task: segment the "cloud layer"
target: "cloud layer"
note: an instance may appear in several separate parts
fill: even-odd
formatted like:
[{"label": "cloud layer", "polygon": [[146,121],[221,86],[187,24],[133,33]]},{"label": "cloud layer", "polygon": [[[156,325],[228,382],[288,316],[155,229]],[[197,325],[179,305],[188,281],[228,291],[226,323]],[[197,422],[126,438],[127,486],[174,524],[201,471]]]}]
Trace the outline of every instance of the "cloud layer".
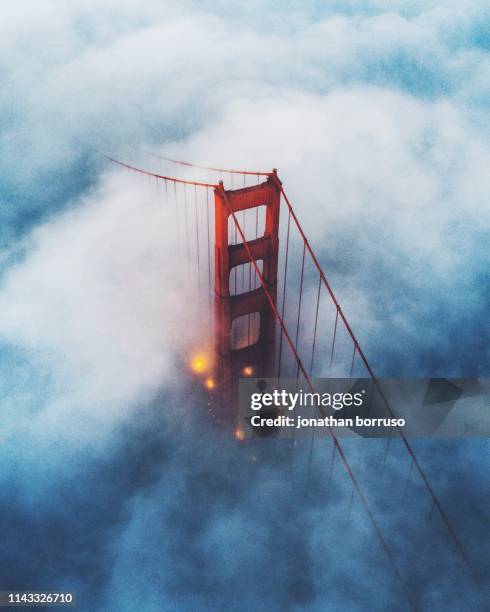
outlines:
[{"label": "cloud layer", "polygon": [[[356,500],[349,510],[350,490],[339,464],[327,488],[328,446],[316,445],[306,486],[309,449],[275,444],[238,448],[204,419],[207,407],[198,390],[180,388],[182,343],[193,346],[201,334],[193,283],[175,252],[172,212],[159,204],[153,186],[104,165],[87,144],[155,168],[160,164],[142,152],[152,150],[202,162],[265,168],[277,166],[324,267],[376,370],[382,374],[470,376],[488,374],[487,267],[489,177],[488,98],[490,75],[486,3],[391,3],[389,12],[381,3],[250,2],[243,6],[220,2],[85,2],[79,8],[52,0],[42,4],[26,1],[4,8],[0,26],[2,233],[0,304],[2,523],[6,537],[1,559],[4,588],[74,588],[88,610],[404,609],[406,602]],[[479,594],[441,536],[417,518],[431,511],[415,480],[403,496],[409,465],[401,449],[394,448],[380,477],[384,449],[374,442],[350,443],[348,451],[383,529],[389,536],[413,597],[421,609],[477,609]],[[483,495],[487,443],[418,443],[417,450],[481,577],[488,574],[484,527],[488,522]]]}]

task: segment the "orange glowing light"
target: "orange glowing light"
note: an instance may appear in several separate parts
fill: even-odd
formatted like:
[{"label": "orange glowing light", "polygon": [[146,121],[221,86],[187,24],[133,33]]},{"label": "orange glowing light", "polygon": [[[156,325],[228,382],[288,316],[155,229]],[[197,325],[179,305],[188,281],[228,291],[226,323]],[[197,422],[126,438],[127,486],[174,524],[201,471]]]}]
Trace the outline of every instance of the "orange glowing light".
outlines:
[{"label": "orange glowing light", "polygon": [[202,373],[206,371],[208,364],[206,357],[203,355],[197,355],[192,358],[191,363],[191,369],[196,373]]},{"label": "orange glowing light", "polygon": [[243,374],[246,376],[252,376],[253,372],[253,368],[250,366],[246,366],[243,370]]},{"label": "orange glowing light", "polygon": [[208,377],[205,382],[205,385],[207,389],[211,390],[215,388],[216,384],[212,377]]},{"label": "orange glowing light", "polygon": [[239,441],[243,441],[245,438],[245,433],[242,429],[238,428],[235,431],[235,438]]}]

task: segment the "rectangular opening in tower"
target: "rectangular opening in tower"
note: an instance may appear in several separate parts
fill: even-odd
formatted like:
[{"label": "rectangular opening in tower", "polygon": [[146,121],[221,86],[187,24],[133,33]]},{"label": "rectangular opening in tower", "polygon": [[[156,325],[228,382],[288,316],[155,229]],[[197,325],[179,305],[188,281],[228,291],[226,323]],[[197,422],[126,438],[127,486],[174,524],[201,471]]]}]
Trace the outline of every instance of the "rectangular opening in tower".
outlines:
[{"label": "rectangular opening in tower", "polygon": [[[229,285],[230,295],[233,296],[238,295],[252,291],[260,286],[260,281],[255,268],[251,262],[248,262],[234,267],[230,270]],[[255,260],[261,275],[263,274],[263,260]]]},{"label": "rectangular opening in tower", "polygon": [[[247,242],[263,237],[265,232],[266,210],[265,204],[252,208],[236,212],[235,215],[238,222]],[[228,245],[242,244],[243,242],[232,215],[228,216]]]},{"label": "rectangular opening in tower", "polygon": [[259,341],[260,327],[260,312],[254,312],[238,317],[233,320],[231,330],[231,350],[238,350],[252,345]]}]

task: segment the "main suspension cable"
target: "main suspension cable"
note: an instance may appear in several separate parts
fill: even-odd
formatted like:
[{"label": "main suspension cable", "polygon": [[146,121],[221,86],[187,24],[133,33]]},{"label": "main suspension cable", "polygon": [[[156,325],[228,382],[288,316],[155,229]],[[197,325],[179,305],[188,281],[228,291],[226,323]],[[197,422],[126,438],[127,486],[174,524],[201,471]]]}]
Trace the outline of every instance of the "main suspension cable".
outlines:
[{"label": "main suspension cable", "polygon": [[224,173],[233,175],[238,174],[246,176],[246,175],[263,176],[268,176],[271,172],[261,171],[254,171],[248,170],[223,168],[201,165],[191,162],[179,160],[151,152],[146,150],[142,150],[143,153],[147,155],[176,165],[219,173]]},{"label": "main suspension cable", "polygon": [[180,184],[196,186],[216,189],[217,184],[181,179],[156,173],[128,164],[110,156],[94,148],[93,149],[94,151],[112,163],[143,175],[154,177],[157,179],[169,181]]}]

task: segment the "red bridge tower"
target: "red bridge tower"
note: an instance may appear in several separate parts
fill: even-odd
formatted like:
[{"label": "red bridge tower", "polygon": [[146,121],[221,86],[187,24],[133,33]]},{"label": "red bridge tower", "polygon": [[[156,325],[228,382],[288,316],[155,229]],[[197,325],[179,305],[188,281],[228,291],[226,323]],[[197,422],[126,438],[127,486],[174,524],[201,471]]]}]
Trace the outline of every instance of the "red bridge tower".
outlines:
[{"label": "red bridge tower", "polygon": [[[279,234],[280,185],[275,174],[271,174],[265,182],[254,186],[235,190],[225,190],[221,184],[215,191],[215,334],[216,374],[220,385],[223,389],[224,410],[233,418],[237,408],[233,403],[238,396],[238,379],[242,376],[264,377],[272,375],[274,356],[275,318],[264,290],[260,283],[258,288],[233,295],[230,290],[230,277],[233,269],[239,266],[250,264],[250,258],[241,238],[239,244],[230,244],[231,232],[235,224],[232,214],[261,206],[265,206],[265,223],[263,235],[247,241],[249,252],[258,265],[262,261],[262,278],[275,304],[277,297],[277,282]],[[252,279],[257,275],[253,267],[251,271]]]}]

